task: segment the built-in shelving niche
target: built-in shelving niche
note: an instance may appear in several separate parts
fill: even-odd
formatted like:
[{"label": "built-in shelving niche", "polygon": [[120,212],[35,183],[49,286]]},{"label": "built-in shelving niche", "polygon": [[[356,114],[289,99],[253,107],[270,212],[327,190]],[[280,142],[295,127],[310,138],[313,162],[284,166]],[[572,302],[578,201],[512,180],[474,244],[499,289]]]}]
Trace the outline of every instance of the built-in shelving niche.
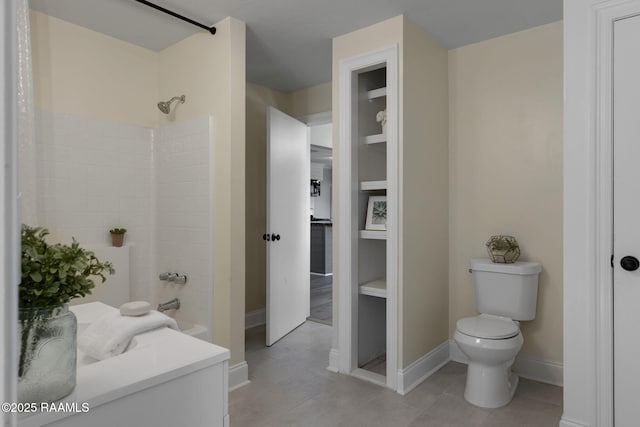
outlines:
[{"label": "built-in shelving niche", "polygon": [[[358,325],[358,354],[357,361],[359,369],[366,371],[369,379],[386,375],[386,359],[387,337],[386,316],[387,312],[386,287],[386,246],[387,232],[380,230],[367,230],[365,226],[368,201],[370,196],[387,194],[387,151],[386,136],[383,132],[382,125],[376,118],[379,113],[387,109],[386,67],[380,68],[358,74],[358,136],[358,157],[357,164],[359,183],[359,201],[358,284]],[[379,378],[380,382],[384,382],[384,378]]]},{"label": "built-in shelving niche", "polygon": [[[340,177],[350,177],[349,184],[341,185],[339,218],[350,232],[341,234],[339,239],[340,267],[338,279],[341,302],[339,313],[339,370],[363,379],[395,390],[397,386],[397,244],[397,188],[398,184],[397,155],[397,123],[398,81],[397,46],[392,46],[341,61],[339,79],[345,90],[340,93]],[[387,196],[387,219],[386,230],[373,230],[366,227],[367,205],[371,196]],[[386,130],[376,118],[378,113],[386,110],[387,120]]]}]

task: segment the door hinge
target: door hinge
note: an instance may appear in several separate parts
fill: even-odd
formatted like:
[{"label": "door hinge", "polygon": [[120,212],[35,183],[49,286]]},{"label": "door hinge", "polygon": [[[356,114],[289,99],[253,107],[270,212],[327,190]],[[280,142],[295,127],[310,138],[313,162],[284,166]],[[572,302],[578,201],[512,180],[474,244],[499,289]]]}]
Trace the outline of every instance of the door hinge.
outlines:
[{"label": "door hinge", "polygon": [[614,266],[613,259],[614,261],[614,255],[612,253],[610,260],[610,264],[612,269]]}]

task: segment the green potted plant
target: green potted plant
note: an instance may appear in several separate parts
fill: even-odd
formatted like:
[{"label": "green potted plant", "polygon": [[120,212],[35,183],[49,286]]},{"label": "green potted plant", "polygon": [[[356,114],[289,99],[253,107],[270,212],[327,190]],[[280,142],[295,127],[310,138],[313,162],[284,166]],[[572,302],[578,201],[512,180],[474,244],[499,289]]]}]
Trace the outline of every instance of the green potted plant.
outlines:
[{"label": "green potted plant", "polygon": [[514,236],[498,235],[494,235],[488,240],[486,244],[487,249],[492,261],[495,263],[512,263],[516,262],[520,255],[520,249],[517,241]]},{"label": "green potted plant", "polygon": [[114,274],[112,263],[99,261],[93,252],[83,249],[74,238],[71,245],[59,244],[48,244],[45,238],[49,233],[47,229],[23,225],[21,236],[22,243],[21,280],[19,287],[19,328],[20,350],[18,370],[18,397],[21,402],[40,402],[57,400],[71,393],[75,387],[76,365],[76,342],[77,324],[75,316],[68,308],[68,304],[71,299],[88,295],[95,286],[94,280],[99,277],[103,283],[106,279],[105,273]]},{"label": "green potted plant", "polygon": [[121,247],[123,246],[124,238],[124,234],[128,231],[124,228],[114,228],[110,230],[109,230],[112,240],[112,246],[117,247]]}]

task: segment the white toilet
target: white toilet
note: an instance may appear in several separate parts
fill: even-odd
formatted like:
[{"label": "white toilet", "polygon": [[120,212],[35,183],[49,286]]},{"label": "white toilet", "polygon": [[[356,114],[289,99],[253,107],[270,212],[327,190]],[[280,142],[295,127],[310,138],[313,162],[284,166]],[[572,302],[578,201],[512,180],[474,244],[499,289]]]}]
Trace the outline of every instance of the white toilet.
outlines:
[{"label": "white toilet", "polygon": [[464,395],[466,400],[474,405],[486,408],[496,408],[510,403],[518,383],[518,378],[510,369],[523,343],[523,338],[519,328],[519,321],[534,320],[536,311],[538,279],[542,264],[531,262],[518,262],[511,264],[497,264],[488,259],[473,259],[470,264],[475,292],[476,308],[481,315],[458,320],[454,338],[459,348],[469,358],[466,386]]}]

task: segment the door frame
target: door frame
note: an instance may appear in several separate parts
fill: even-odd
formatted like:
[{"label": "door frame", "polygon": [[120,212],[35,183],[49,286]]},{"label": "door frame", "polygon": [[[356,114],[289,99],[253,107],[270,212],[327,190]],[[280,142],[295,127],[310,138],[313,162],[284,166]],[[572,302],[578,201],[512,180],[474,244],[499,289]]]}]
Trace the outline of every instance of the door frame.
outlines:
[{"label": "door frame", "polygon": [[613,276],[610,257],[613,253],[613,171],[612,106],[613,26],[616,20],[640,13],[640,0],[564,0],[564,81],[565,97],[564,120],[564,237],[564,408],[560,427],[597,426],[604,427],[613,426],[614,414],[613,373]]}]

